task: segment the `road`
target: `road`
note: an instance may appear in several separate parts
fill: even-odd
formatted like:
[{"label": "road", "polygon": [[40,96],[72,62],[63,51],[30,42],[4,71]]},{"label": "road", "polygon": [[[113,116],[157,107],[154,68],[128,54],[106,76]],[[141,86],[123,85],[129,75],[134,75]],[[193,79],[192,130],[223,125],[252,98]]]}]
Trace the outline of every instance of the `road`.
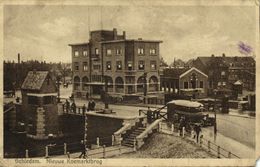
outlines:
[{"label": "road", "polygon": [[[241,144],[241,148],[245,146],[246,150],[250,150],[250,154],[252,154],[252,151],[255,147],[255,118],[253,117],[246,117],[241,115],[221,114],[217,114],[217,128],[219,136],[223,135],[222,136],[230,138],[230,141],[228,138],[227,140],[222,142],[223,145],[233,145],[238,147],[239,149],[239,144]],[[139,113],[139,109],[147,109],[147,107],[132,106],[122,105],[114,105],[110,104],[109,107],[110,108],[118,115],[123,116],[137,116]],[[71,95],[72,89],[70,84],[69,88],[65,88],[61,87],[61,97],[66,98],[67,98]],[[87,101],[78,99],[76,101],[77,106],[82,106],[83,104],[87,105]],[[213,133],[212,127],[207,127],[209,128],[204,128],[208,135],[212,137]],[[104,104],[102,103],[97,103],[97,108],[104,108]],[[15,99],[11,99],[11,98],[6,99],[6,97],[4,101],[10,101]],[[20,96],[20,92],[17,92],[16,95]],[[209,116],[213,116],[212,112]],[[162,110],[166,112],[166,109]]]}]

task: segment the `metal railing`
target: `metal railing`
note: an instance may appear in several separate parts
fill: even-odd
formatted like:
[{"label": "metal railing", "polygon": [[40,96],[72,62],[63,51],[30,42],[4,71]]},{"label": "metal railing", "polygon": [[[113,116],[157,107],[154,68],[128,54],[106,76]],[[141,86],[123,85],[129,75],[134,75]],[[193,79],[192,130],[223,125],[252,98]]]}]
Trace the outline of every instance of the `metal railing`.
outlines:
[{"label": "metal railing", "polygon": [[196,134],[195,134],[190,131],[186,131],[185,127],[181,128],[179,128],[178,124],[166,124],[165,122],[163,127],[161,122],[159,126],[159,131],[163,133],[179,135],[178,136],[184,137],[195,142],[196,143],[201,147],[213,154],[219,158],[236,158],[240,159],[240,157],[230,151],[227,150],[211,141],[205,138],[201,137],[199,137],[199,139],[198,143],[194,140],[196,140]]}]

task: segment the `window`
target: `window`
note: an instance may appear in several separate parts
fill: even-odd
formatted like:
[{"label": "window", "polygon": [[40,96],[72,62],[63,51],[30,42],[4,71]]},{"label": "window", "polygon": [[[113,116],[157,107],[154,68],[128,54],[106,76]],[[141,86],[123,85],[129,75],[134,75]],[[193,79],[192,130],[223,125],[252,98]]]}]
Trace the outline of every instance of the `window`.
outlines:
[{"label": "window", "polygon": [[225,86],[226,86],[226,82],[223,82],[222,85]]},{"label": "window", "polygon": [[111,55],[112,53],[111,49],[107,49],[107,55]]},{"label": "window", "polygon": [[139,70],[144,70],[145,69],[145,65],[144,61],[139,61],[139,62],[138,66]]},{"label": "window", "polygon": [[46,96],[44,97],[43,98],[43,104],[52,104],[53,102],[53,97],[51,96]]},{"label": "window", "polygon": [[100,70],[100,65],[99,64],[95,64],[94,66],[93,64],[93,69],[96,70]]},{"label": "window", "polygon": [[117,49],[116,50],[116,55],[120,55],[121,53],[121,49],[119,48]]},{"label": "window", "polygon": [[84,50],[83,52],[83,56],[88,56],[88,54],[87,50]]},{"label": "window", "polygon": [[151,70],[156,70],[156,61],[152,61],[150,62]]},{"label": "window", "polygon": [[98,48],[95,48],[95,55],[99,55],[99,51]]},{"label": "window", "polygon": [[79,64],[80,63],[76,62],[75,61],[74,66],[75,71],[78,71],[79,69]]},{"label": "window", "polygon": [[188,82],[184,82],[184,89],[188,89]]},{"label": "window", "polygon": [[34,105],[38,105],[38,98],[35,96],[28,96],[28,104]]},{"label": "window", "polygon": [[204,81],[200,81],[200,88],[203,88],[204,87],[203,82]]},{"label": "window", "polygon": [[151,50],[150,48],[150,55],[155,55],[156,53],[156,49],[152,48]]},{"label": "window", "polygon": [[128,62],[128,66],[127,64],[128,67],[128,70],[132,70],[132,62]]},{"label": "window", "polygon": [[218,82],[218,86],[221,86],[223,84],[220,82]]},{"label": "window", "polygon": [[78,57],[79,55],[79,51],[75,51],[74,54],[75,57]]},{"label": "window", "polygon": [[221,74],[221,76],[225,76],[225,71],[222,71]]},{"label": "window", "polygon": [[83,62],[83,71],[87,71],[88,70],[88,66],[87,62]]},{"label": "window", "polygon": [[138,53],[139,55],[143,55],[144,53],[144,49],[142,48],[138,48]]},{"label": "window", "polygon": [[117,70],[122,70],[122,62],[121,61],[118,61],[116,62]]},{"label": "window", "polygon": [[111,70],[111,61],[107,61],[109,62],[106,62],[106,68],[107,70]]},{"label": "window", "polygon": [[92,81],[95,82],[101,82],[101,75],[92,75]]}]

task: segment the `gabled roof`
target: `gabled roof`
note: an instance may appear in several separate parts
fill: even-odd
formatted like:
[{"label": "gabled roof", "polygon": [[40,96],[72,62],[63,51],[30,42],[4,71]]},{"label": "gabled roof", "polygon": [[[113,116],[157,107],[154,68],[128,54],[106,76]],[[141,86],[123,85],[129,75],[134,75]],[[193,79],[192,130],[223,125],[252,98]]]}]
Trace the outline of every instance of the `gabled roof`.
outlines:
[{"label": "gabled roof", "polygon": [[211,57],[198,57],[198,58],[202,63],[203,65],[207,66],[211,59]]},{"label": "gabled roof", "polygon": [[164,77],[168,77],[172,78],[179,79],[179,76],[185,72],[189,70],[189,68],[167,68],[165,69],[164,69],[163,73]]},{"label": "gabled roof", "polygon": [[194,67],[192,67],[192,68],[185,72],[180,75],[179,78],[181,78],[188,74],[189,73],[194,70],[203,75],[206,77],[208,77],[206,74]]},{"label": "gabled roof", "polygon": [[45,80],[48,75],[48,71],[29,71],[22,85],[21,89],[34,90],[40,90]]}]

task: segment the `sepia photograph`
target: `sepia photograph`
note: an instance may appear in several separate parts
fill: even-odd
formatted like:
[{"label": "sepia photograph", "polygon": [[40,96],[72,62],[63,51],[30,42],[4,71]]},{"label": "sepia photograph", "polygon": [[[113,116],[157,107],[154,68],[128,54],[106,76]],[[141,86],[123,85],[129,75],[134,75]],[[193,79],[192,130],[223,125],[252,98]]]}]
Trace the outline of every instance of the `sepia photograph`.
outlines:
[{"label": "sepia photograph", "polygon": [[251,5],[178,5],[161,5],[149,3],[137,4],[125,3],[69,4],[70,5],[41,3],[3,4],[3,64],[2,68],[3,84],[2,104],[3,110],[2,122],[3,159],[15,159],[15,165],[40,164],[42,158],[47,165],[102,165],[104,159],[122,161],[126,159],[136,160],[185,159],[222,159],[231,160],[252,159],[251,165],[255,165],[256,155],[257,132],[256,121],[256,79],[259,29],[259,8],[256,1],[249,1]]}]

